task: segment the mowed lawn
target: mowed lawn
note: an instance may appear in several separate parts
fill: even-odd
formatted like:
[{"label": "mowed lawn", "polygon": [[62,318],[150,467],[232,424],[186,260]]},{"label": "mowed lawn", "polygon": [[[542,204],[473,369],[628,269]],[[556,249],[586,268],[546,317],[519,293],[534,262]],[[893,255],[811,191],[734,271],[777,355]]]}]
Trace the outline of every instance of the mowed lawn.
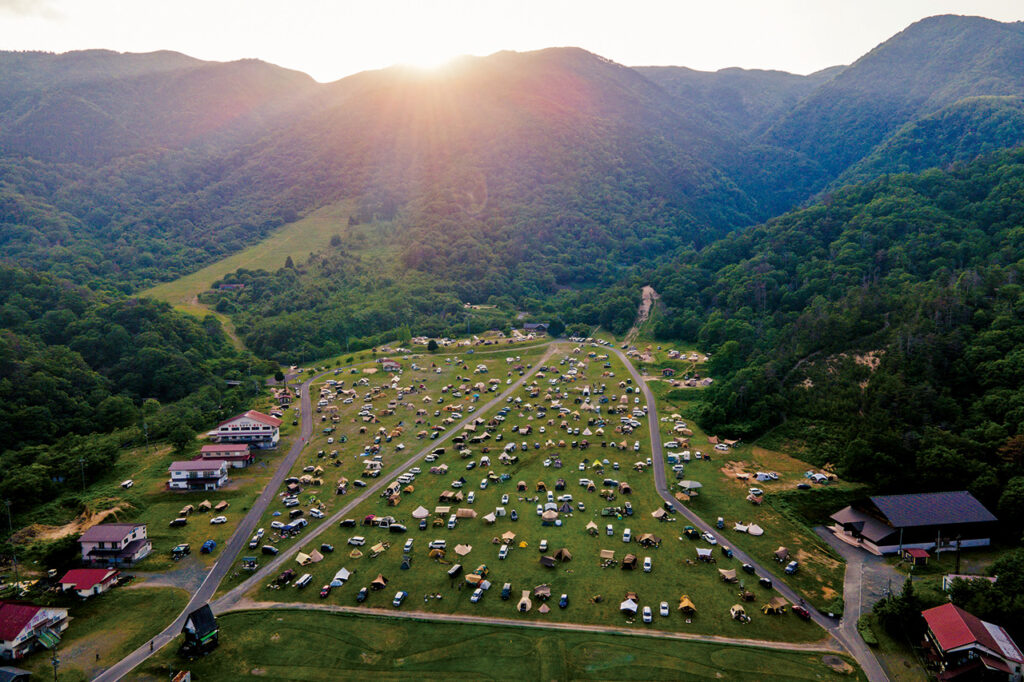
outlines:
[{"label": "mowed lawn", "polygon": [[285,610],[230,613],[220,617],[221,647],[210,655],[188,664],[175,657],[171,645],[125,678],[147,682],[166,679],[168,664],[177,669],[189,668],[196,680],[234,680],[245,679],[303,681],[365,679],[384,680],[416,678],[434,680],[557,680],[580,679],[611,680],[672,680],[700,678],[734,680],[816,680],[865,679],[859,672],[840,674],[823,662],[823,654],[767,650],[692,641],[682,642],[650,638],[492,626],[405,621],[327,613]]},{"label": "mowed lawn", "polygon": [[187,312],[202,313],[206,310],[197,308],[193,304],[194,297],[208,289],[213,282],[232,272],[242,268],[253,270],[275,270],[282,267],[289,256],[296,261],[305,261],[309,254],[327,248],[333,235],[344,235],[348,229],[348,220],[354,209],[352,202],[343,201],[320,208],[300,220],[283,226],[261,242],[195,272],[170,282],[163,283],[141,293],[141,295],[166,301],[177,307],[182,306]]},{"label": "mowed lawn", "polygon": [[[416,388],[405,396],[393,415],[383,415],[388,402],[395,399],[397,391],[390,387],[394,374],[379,371],[379,365],[371,361],[328,375],[311,385],[314,409],[322,387],[329,381],[343,382],[340,388],[358,390],[356,395],[347,406],[342,399],[334,399],[320,412],[313,412],[314,434],[289,475],[301,478],[309,467],[321,467],[324,486],[306,486],[300,497],[300,508],[310,525],[296,538],[282,538],[270,525],[275,520],[287,523],[289,510],[283,506],[283,487],[278,502],[270,505],[258,525],[266,532],[262,543],[286,549],[322,522],[307,513],[315,506],[328,517],[362,490],[350,483],[347,495],[336,495],[337,482],[342,478],[354,481],[362,477],[368,457],[363,455],[365,448],[373,445],[382,427],[388,435],[400,427],[404,431],[389,442],[383,436],[380,443],[384,477],[392,475],[396,467],[432,441],[416,436],[441,421],[448,412],[437,418],[434,413],[455,402],[465,408],[485,403],[506,388],[505,381],[519,376],[508,374],[510,366],[535,363],[547,349],[542,347],[521,351],[511,349],[497,353],[463,353],[415,354],[408,358],[400,357],[403,370],[398,386]],[[473,401],[473,391],[457,398],[440,390],[445,386],[462,384],[458,376],[471,377],[470,383],[500,381],[493,392],[482,392],[478,403]],[[233,572],[221,583],[218,593],[228,591],[249,576],[241,570],[241,556]],[[372,405],[378,421],[371,424],[358,417],[359,410],[366,404]],[[363,396],[372,389],[387,386],[370,404],[363,401]],[[262,561],[268,558],[257,548],[246,550],[243,555],[255,555]],[[487,373],[473,373],[481,363],[489,368]],[[365,483],[375,483],[377,478],[365,477]],[[324,428],[335,428],[329,435],[324,433]],[[426,415],[417,415],[418,410],[427,410]],[[365,378],[367,385],[355,385]],[[422,369],[411,369],[414,363]]]},{"label": "mowed lawn", "polygon": [[[313,542],[309,550],[329,541],[338,549],[323,561],[306,568],[288,562],[299,573],[310,572],[315,579],[308,589],[269,589],[266,581],[249,593],[256,600],[319,602],[318,591],[342,566],[357,573],[346,585],[331,592],[327,602],[354,605],[356,592],[381,572],[390,582],[385,590],[371,594],[364,607],[389,610],[396,590],[410,592],[403,609],[439,613],[457,613],[672,630],[770,640],[813,641],[825,636],[819,628],[792,615],[765,616],[759,606],[777,593],[760,587],[752,577],[739,573],[757,599],[746,606],[753,622],[744,624],[731,619],[728,609],[738,601],[739,585],[722,583],[717,569],[739,568],[739,563],[715,549],[713,564],[696,562],[696,548],[709,545],[681,538],[684,522],[657,522],[650,513],[661,507],[650,469],[636,471],[632,465],[651,456],[646,424],[630,435],[614,433],[621,415],[608,413],[612,405],[627,405],[630,411],[640,405],[618,384],[628,376],[619,361],[587,358],[588,348],[572,358],[587,360],[577,380],[549,383],[570,368],[565,352],[546,361],[556,370],[535,378],[538,396],[531,398],[529,384],[514,394],[520,399],[494,433],[504,436],[473,447],[464,459],[449,442],[437,464],[451,467],[446,475],[430,474],[431,463],[418,462],[422,472],[396,508],[375,495],[350,515],[360,521],[368,514],[392,515],[410,528],[407,534],[395,534],[375,527],[331,528]],[[533,417],[549,389],[569,394],[562,401],[571,411],[580,408],[574,401],[583,385],[607,385],[602,414],[607,419],[605,438],[592,434],[590,449],[571,448],[570,441],[587,439],[586,435],[568,435],[560,428],[561,418],[551,407],[543,419]],[[460,507],[477,511],[478,518],[460,520],[454,530],[446,529],[447,515],[433,515],[429,530],[421,532],[410,514],[419,504],[433,511],[439,504],[439,494],[464,477],[463,494],[474,493],[476,503],[451,504],[451,513]],[[567,488],[554,494],[572,494],[572,513],[562,515],[563,526],[544,526],[536,513],[539,480],[554,492],[557,478],[565,478]],[[449,580],[446,570],[457,560],[469,572],[486,563],[493,588],[477,603],[470,603],[472,589],[463,578]],[[610,505],[598,495],[606,477],[630,483],[632,494],[618,494],[611,507],[630,501],[634,515],[601,516],[602,507]],[[601,568],[598,552],[611,549],[620,563],[628,552],[653,559],[653,572],[622,570],[620,565]],[[519,615],[515,607],[521,593],[542,583],[551,585],[550,614],[539,613],[542,602],[534,600],[531,612]],[[638,592],[639,603],[655,610],[654,622],[648,625],[620,614],[619,605],[628,590]],[[546,538],[549,556],[564,546],[574,558],[549,569],[540,564],[539,544]],[[498,507],[503,494],[510,496],[505,510],[519,512],[518,522],[505,515],[489,526],[481,517]],[[528,450],[516,449],[520,461],[507,466],[497,460],[507,442],[527,442]],[[441,562],[429,557],[427,544],[435,538],[447,541],[447,555]],[[508,530],[516,534],[506,559],[498,560],[500,544],[493,541]],[[683,593],[696,602],[697,616],[687,619],[676,608]],[[660,548],[644,549],[636,540],[647,531],[663,538]],[[351,558],[347,541],[358,534],[366,539],[361,558]],[[570,428],[597,430],[583,411],[578,421],[570,414],[565,417]],[[479,483],[491,471],[510,474],[511,479],[481,488]],[[401,570],[402,544],[412,538],[411,569]],[[391,548],[375,559],[370,557],[370,547],[378,542],[390,542]],[[487,453],[492,464],[467,470],[466,465]],[[498,597],[504,582],[512,583],[513,598],[505,602]],[[589,492],[577,483],[582,476],[594,479],[598,490]],[[454,551],[456,543],[473,546],[471,552],[461,560]],[[531,425],[535,431],[527,437],[512,433],[512,427]],[[590,535],[584,528],[591,519],[600,526],[598,535]],[[562,592],[569,596],[570,606],[563,610],[556,605]],[[656,615],[661,601],[669,602],[670,616]],[[543,463],[560,455],[563,468]],[[623,531],[629,527],[633,541],[623,542]],[[519,479],[527,483],[527,492],[516,491]],[[609,446],[627,440],[626,450]],[[442,593],[441,600],[425,596]]]},{"label": "mowed lawn", "polygon": [[[779,452],[744,443],[726,452],[717,451],[693,419],[687,418],[691,405],[688,401],[667,398],[670,388],[664,381],[651,381],[651,387],[657,398],[661,417],[679,414],[695,435],[689,438],[691,452],[711,453],[711,461],[694,459],[686,465],[685,477],[703,484],[700,494],[687,505],[712,525],[721,516],[725,523],[724,533],[730,542],[743,549],[779,576],[783,576],[783,565],[775,562],[773,552],[783,545],[801,565],[796,575],[784,576],[788,584],[805,595],[806,599],[820,609],[825,610],[842,594],[845,563],[808,528],[788,518],[772,507],[770,503],[772,492],[794,489],[797,484],[807,482],[803,472],[817,469],[807,463]],[[753,536],[732,530],[737,522],[760,525],[765,531],[763,536]],[[765,491],[764,504],[755,505],[745,499],[751,486]],[[671,441],[674,420],[660,423],[663,442]],[[753,477],[759,471],[779,473],[779,480],[760,482]],[[670,465],[666,465],[670,489],[679,489]],[[750,473],[749,481],[737,479],[735,473]],[[853,487],[838,480],[829,486]],[[683,448],[664,450],[679,453]]]},{"label": "mowed lawn", "polygon": [[[92,679],[100,670],[113,664],[157,634],[184,609],[189,597],[184,590],[168,588],[120,587],[106,593],[74,604],[70,609],[71,622],[57,649],[60,662],[59,679],[67,682]],[[47,652],[37,652],[24,661],[18,662],[18,666],[32,670],[38,679],[49,679],[52,674],[51,658]]]}]

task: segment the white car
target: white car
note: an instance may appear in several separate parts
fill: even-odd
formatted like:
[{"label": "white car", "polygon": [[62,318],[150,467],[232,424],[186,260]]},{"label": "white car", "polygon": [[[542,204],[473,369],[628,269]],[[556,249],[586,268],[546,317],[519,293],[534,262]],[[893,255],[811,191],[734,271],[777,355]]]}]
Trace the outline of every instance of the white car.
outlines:
[{"label": "white car", "polygon": [[319,519],[324,518],[324,514],[321,510],[317,509],[311,509],[309,513],[312,517]]},{"label": "white car", "polygon": [[509,549],[508,545],[502,545],[499,551],[498,558],[500,560],[504,560],[507,556]]},{"label": "white car", "polygon": [[214,524],[213,525],[226,523],[228,519],[226,516],[217,516],[210,519],[210,524]]},{"label": "white car", "polygon": [[669,606],[667,601],[661,601],[659,608],[660,615],[663,617],[669,617]]},{"label": "white car", "polygon": [[643,571],[646,573],[651,573],[653,566],[651,557],[644,557],[643,566]]},{"label": "white car", "polygon": [[538,548],[540,552],[544,552],[547,551],[548,547],[548,542],[546,539],[542,539],[539,544]]},{"label": "white car", "polygon": [[414,468],[410,469],[410,473],[414,475],[417,475],[421,473],[421,469],[418,467],[412,467]]},{"label": "white car", "polygon": [[466,499],[467,504],[474,504],[475,502],[475,493],[474,491],[470,491],[467,496]]},{"label": "white car", "polygon": [[631,529],[627,528],[626,528],[623,533],[622,540],[625,544],[631,542]]},{"label": "white car", "polygon": [[752,487],[748,489],[749,494],[756,496],[763,496],[764,492],[760,489],[755,487]]},{"label": "white car", "polygon": [[271,522],[271,528],[278,530],[285,528],[285,524],[279,521],[276,521],[276,520]]},{"label": "white car", "polygon": [[509,502],[509,498],[508,494],[503,494],[501,498],[501,504],[506,506]]},{"label": "white car", "polygon": [[651,608],[648,606],[644,606],[642,612],[642,619],[645,624],[650,624],[653,620]]},{"label": "white car", "polygon": [[359,546],[365,545],[365,538],[361,536],[353,536],[348,541],[348,545]]},{"label": "white car", "polygon": [[411,551],[413,546],[413,538],[408,538],[404,544],[403,548],[403,552],[407,553]]},{"label": "white car", "polygon": [[705,541],[712,545],[717,545],[717,541],[715,537],[709,532],[704,532],[701,536]]}]

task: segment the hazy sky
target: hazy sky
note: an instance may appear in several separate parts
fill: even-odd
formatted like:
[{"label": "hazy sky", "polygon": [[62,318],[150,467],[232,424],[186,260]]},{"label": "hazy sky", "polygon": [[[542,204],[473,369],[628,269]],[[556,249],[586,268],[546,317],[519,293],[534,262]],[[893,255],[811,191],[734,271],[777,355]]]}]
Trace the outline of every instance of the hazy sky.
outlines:
[{"label": "hazy sky", "polygon": [[577,45],[626,65],[681,65],[708,71],[733,66],[807,73],[832,65],[850,62],[920,18],[945,13],[980,15],[1003,21],[1024,21],[1024,0],[617,0],[170,0],[0,0],[0,49],[62,51],[91,48],[138,52],[169,48],[200,58],[223,61],[251,57],[307,72],[321,82],[401,62],[430,66],[458,54],[486,55],[502,49],[527,50],[553,46]]}]

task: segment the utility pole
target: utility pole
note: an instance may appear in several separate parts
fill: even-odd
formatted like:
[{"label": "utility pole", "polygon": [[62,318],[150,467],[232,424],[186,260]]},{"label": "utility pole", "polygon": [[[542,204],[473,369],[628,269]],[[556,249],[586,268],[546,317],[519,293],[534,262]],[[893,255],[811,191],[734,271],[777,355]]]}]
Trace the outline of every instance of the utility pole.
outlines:
[{"label": "utility pole", "polygon": [[80,467],[82,486],[82,490],[84,494],[86,487],[85,481],[84,464],[84,457],[80,455],[79,460]]},{"label": "utility pole", "polygon": [[8,499],[3,501],[6,506],[9,523],[10,535],[9,541],[11,549],[15,575],[15,582],[19,584],[20,580],[18,566],[15,548],[15,544],[13,540],[13,525],[10,507],[11,507],[11,503]]},{"label": "utility pole", "polygon": [[961,562],[960,564],[961,554],[961,542],[962,536],[958,534],[956,537],[956,547],[955,574],[960,574]]},{"label": "utility pole", "polygon": [[56,651],[56,647],[55,645],[51,652],[51,663],[53,667],[54,677],[53,676],[54,682],[57,682],[58,678],[58,669],[60,664],[60,660],[57,656]]}]

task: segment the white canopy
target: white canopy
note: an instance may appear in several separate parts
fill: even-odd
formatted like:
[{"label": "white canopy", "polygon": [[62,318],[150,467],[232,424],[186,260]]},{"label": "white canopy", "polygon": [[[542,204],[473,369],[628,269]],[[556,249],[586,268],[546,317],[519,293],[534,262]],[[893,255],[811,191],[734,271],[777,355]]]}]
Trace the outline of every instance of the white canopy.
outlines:
[{"label": "white canopy", "polygon": [[428,509],[422,506],[418,506],[411,514],[413,518],[417,520],[427,518],[430,514]]}]

